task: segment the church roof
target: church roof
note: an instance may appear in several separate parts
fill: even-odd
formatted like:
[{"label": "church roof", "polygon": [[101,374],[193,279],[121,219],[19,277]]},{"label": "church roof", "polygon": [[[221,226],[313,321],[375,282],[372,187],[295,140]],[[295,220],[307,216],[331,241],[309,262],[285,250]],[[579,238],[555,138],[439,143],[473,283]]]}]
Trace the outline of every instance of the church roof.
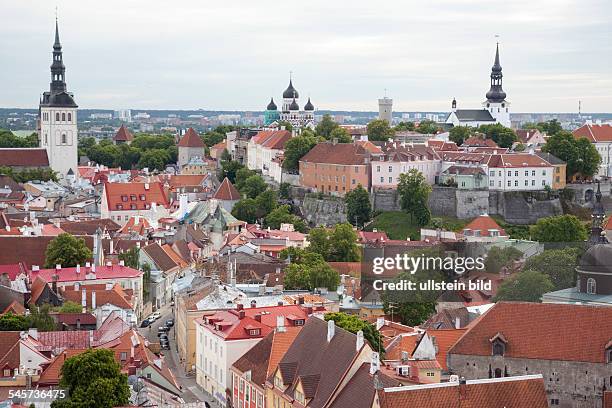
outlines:
[{"label": "church roof", "polygon": [[454,112],[460,122],[477,121],[483,122],[487,121],[496,122],[489,111],[485,109],[459,109]]},{"label": "church roof", "polygon": [[274,102],[273,98],[271,98],[271,100],[269,104],[267,106],[266,110],[271,111],[273,111],[277,110],[277,106]]},{"label": "church roof", "polygon": [[47,152],[45,148],[0,148],[0,166],[32,167],[49,167],[49,162]]},{"label": "church roof", "polygon": [[189,128],[185,134],[181,139],[178,144],[179,147],[199,147],[203,148],[205,146],[202,140],[197,133],[193,128]]},{"label": "church roof", "polygon": [[116,133],[113,138],[116,141],[129,141],[133,140],[134,137],[128,129],[122,124],[118,131]]},{"label": "church roof", "polygon": [[292,80],[290,78],[290,82],[289,85],[285,91],[283,93],[283,98],[299,98],[299,94],[292,84]]},{"label": "church roof", "polygon": [[222,182],[214,193],[213,198],[220,200],[232,201],[235,200],[240,200],[241,196],[239,192],[227,177],[222,181]]},{"label": "church roof", "polygon": [[295,111],[299,110],[299,106],[294,98],[292,102],[289,107],[290,112],[291,111]]},{"label": "church roof", "polygon": [[304,110],[307,111],[314,111],[314,106],[311,102],[310,98],[309,98],[305,106],[304,105]]}]

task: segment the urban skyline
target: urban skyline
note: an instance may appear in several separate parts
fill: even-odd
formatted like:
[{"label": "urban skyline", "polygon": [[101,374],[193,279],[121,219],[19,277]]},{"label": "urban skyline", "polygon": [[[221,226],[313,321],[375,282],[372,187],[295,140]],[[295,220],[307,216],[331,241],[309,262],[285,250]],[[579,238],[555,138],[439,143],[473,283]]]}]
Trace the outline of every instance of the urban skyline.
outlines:
[{"label": "urban skyline", "polygon": [[[286,6],[269,3],[232,7],[221,6],[202,8],[189,4],[177,11],[154,7],[143,12],[143,3],[123,5],[107,3],[88,14],[78,2],[62,1],[58,5],[69,87],[79,90],[81,108],[193,109],[216,110],[263,110],[271,97],[279,98],[291,72],[303,99],[311,96],[318,110],[376,111],[376,99],[386,92],[394,99],[394,111],[447,111],[454,96],[461,107],[475,107],[483,101],[493,60],[495,42],[499,40],[506,90],[514,112],[577,112],[579,99],[585,112],[612,112],[611,83],[606,74],[609,45],[601,43],[609,30],[604,21],[610,6],[602,1],[577,2],[568,0],[560,3],[515,1],[496,7],[495,12],[484,9],[485,2],[475,1],[460,5],[444,1],[435,4],[406,6],[390,4],[373,9],[364,3],[318,4]],[[0,106],[26,108],[36,106],[35,96],[47,81],[43,71],[48,63],[49,37],[53,30],[53,6],[35,2],[6,6],[7,23],[2,27],[2,48],[11,56],[5,71],[14,82],[0,98]],[[584,65],[585,60],[600,62]],[[27,17],[31,24],[21,24]],[[376,63],[362,63],[369,58]]]}]

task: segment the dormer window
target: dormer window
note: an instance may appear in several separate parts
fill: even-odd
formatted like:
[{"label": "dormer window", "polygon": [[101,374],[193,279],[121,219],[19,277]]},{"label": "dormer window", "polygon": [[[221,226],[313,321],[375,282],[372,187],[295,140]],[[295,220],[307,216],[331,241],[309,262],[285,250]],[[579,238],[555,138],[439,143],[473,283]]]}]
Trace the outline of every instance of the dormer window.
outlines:
[{"label": "dormer window", "polygon": [[299,320],[295,320],[294,323],[295,326],[303,326],[304,324],[304,320],[302,319],[297,319]]},{"label": "dormer window", "polygon": [[588,278],[587,281],[587,294],[596,294],[596,282],[594,278]]},{"label": "dormer window", "polygon": [[261,332],[259,328],[255,329],[250,329],[249,331],[249,335],[252,336],[256,336],[260,335]]},{"label": "dormer window", "polygon": [[122,194],[121,199],[123,202],[127,202],[128,201],[128,197],[127,195],[123,195]]},{"label": "dormer window", "polygon": [[503,356],[505,352],[505,344],[499,340],[497,340],[493,342],[492,349],[492,354],[495,356]]},{"label": "dormer window", "polygon": [[280,388],[278,389],[283,389],[284,387],[283,381],[279,372],[274,378],[274,383],[275,387]]},{"label": "dormer window", "polygon": [[610,347],[606,352],[606,363],[612,363],[612,347]]}]

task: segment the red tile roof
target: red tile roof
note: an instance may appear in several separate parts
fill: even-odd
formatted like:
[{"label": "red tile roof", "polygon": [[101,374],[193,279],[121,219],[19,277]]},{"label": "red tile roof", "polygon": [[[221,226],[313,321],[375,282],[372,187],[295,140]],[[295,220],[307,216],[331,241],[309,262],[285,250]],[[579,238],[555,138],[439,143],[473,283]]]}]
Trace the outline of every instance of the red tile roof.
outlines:
[{"label": "red tile roof", "polygon": [[[242,340],[252,338],[262,338],[269,334],[274,329],[261,323],[250,317],[245,316],[240,320],[238,311],[233,310],[229,311],[218,311],[212,314],[205,315],[202,319],[196,319],[196,323],[208,329],[213,333],[226,341],[233,340]],[[258,330],[258,334],[249,334],[253,330]]]},{"label": "red tile roof", "polygon": [[110,290],[103,288],[92,288],[87,285],[82,286],[78,291],[71,288],[66,288],[62,294],[66,300],[81,304],[83,291],[85,293],[86,301],[86,308],[93,308],[93,294],[95,292],[96,308],[103,306],[101,305],[110,304],[116,306],[121,309],[129,310],[133,308],[131,301],[131,296],[124,291],[117,282]]},{"label": "red tile roof", "polygon": [[42,148],[0,148],[0,166],[17,167],[49,167],[49,162],[46,149]]},{"label": "red tile roof", "polygon": [[605,363],[605,346],[612,338],[612,314],[608,308],[568,304],[551,304],[512,302],[499,302],[489,310],[474,324],[466,332],[450,350],[449,354],[490,356],[492,348],[490,340],[499,333],[507,340],[505,357],[530,359]]},{"label": "red tile roof", "polygon": [[349,143],[344,143],[334,144],[330,142],[324,142],[316,145],[304,156],[300,160],[300,162],[313,163],[323,163],[345,165],[361,165],[365,164],[366,150],[360,145]]},{"label": "red tile roof", "polygon": [[36,303],[38,299],[44,290],[47,286],[47,282],[42,278],[40,276],[36,276],[36,277],[33,281],[30,289],[31,295],[29,300],[30,304]]},{"label": "red tile roof", "polygon": [[449,349],[456,344],[459,339],[466,331],[466,329],[442,329],[438,330],[427,330],[427,334],[431,337],[437,347],[436,359],[443,369],[447,371],[447,357]]},{"label": "red tile roof", "polygon": [[469,224],[464,227],[464,230],[480,231],[480,236],[486,237],[490,236],[490,230],[495,230],[499,231],[499,236],[506,236],[505,230],[500,227],[494,219],[487,215],[482,215],[473,220]]},{"label": "red tile roof", "polygon": [[552,165],[538,155],[525,153],[516,153],[512,154],[492,154],[489,161],[489,168],[512,168],[535,167],[551,167]]},{"label": "red tile roof", "polygon": [[0,315],[5,315],[3,314],[11,313],[15,315],[25,315],[26,311],[25,307],[20,303],[15,300],[9,304]]},{"label": "red tile roof", "polygon": [[153,229],[147,218],[140,216],[132,216],[128,221],[118,232],[120,234],[130,234],[145,235],[149,231]]},{"label": "red tile roof", "polygon": [[458,151],[459,149],[455,142],[446,142],[441,140],[437,140],[431,139],[427,141],[427,145],[432,148],[436,151]]},{"label": "red tile roof", "polygon": [[200,137],[197,133],[193,128],[189,128],[185,134],[180,140],[178,144],[179,147],[191,147],[204,148],[205,145]]},{"label": "red tile roof", "polygon": [[86,349],[67,349],[55,357],[51,362],[44,370],[40,376],[38,383],[40,385],[50,386],[51,385],[58,385],[59,383],[61,373],[61,369],[65,361],[69,358],[80,354],[86,351]]},{"label": "red tile roof", "polygon": [[608,124],[596,125],[598,124],[586,124],[581,127],[573,131],[573,133],[576,138],[584,137],[593,142],[612,142],[612,125]]},{"label": "red tile roof", "polygon": [[213,196],[214,199],[229,201],[240,200],[241,196],[239,192],[226,176],[215,192]]},{"label": "red tile roof", "polygon": [[[121,279],[134,278],[142,275],[144,272],[125,266],[113,265],[111,266],[96,266],[95,273],[96,279]],[[92,272],[91,268],[81,267],[79,274],[76,267],[65,267],[57,272],[59,282],[85,281],[88,273]],[[45,282],[51,282],[56,273],[56,269],[42,269],[38,271],[30,271],[31,280],[37,277],[41,277]]]},{"label": "red tile roof", "polygon": [[499,146],[491,139],[482,138],[477,136],[471,136],[463,142],[462,146],[479,147],[492,147],[494,148]]},{"label": "red tile roof", "polygon": [[388,388],[379,392],[381,403],[380,408],[417,407],[440,408],[489,408],[494,407],[517,408],[548,408],[548,403],[543,378],[539,375],[533,376],[511,377],[469,381],[464,385],[449,382],[445,383]]},{"label": "red tile roof", "polygon": [[15,280],[17,276],[23,273],[27,272],[25,265],[21,262],[20,263],[5,265],[0,265],[0,275],[2,275],[6,273],[11,281]]},{"label": "red tile roof", "polygon": [[284,130],[276,130],[274,131],[261,131],[256,134],[251,140],[252,142],[268,149],[283,150],[287,141],[291,138],[291,132]]},{"label": "red tile roof", "polygon": [[148,183],[111,183],[105,182],[104,187],[105,196],[109,211],[145,210],[150,208],[153,202],[164,207],[168,207],[169,203],[164,191],[162,184],[158,182]]},{"label": "red tile roof", "polygon": [[118,141],[125,141],[123,142],[131,141],[135,138],[134,137],[126,127],[122,124],[121,126],[116,133],[113,138],[113,140]]}]

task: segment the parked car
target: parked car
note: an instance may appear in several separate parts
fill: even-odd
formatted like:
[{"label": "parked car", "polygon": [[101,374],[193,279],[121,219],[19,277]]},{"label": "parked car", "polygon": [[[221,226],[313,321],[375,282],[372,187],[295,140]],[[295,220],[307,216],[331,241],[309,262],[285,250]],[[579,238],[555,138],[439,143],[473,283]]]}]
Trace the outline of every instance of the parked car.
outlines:
[{"label": "parked car", "polygon": [[170,348],[169,343],[167,342],[162,342],[161,345],[161,349],[169,350]]},{"label": "parked car", "polygon": [[166,320],[165,325],[166,326],[169,328],[173,326],[174,324],[174,320],[172,319],[168,319],[170,320]]},{"label": "parked car", "polygon": [[168,343],[169,341],[169,340],[166,334],[162,334],[160,337],[160,343],[165,343],[163,342]]},{"label": "parked car", "polygon": [[152,313],[149,317],[149,319],[156,320],[160,318],[161,317],[161,313],[159,312],[156,312]]},{"label": "parked car", "polygon": [[146,327],[150,326],[151,323],[148,318],[146,319],[144,319],[141,323],[140,327],[142,328],[146,328]]}]

